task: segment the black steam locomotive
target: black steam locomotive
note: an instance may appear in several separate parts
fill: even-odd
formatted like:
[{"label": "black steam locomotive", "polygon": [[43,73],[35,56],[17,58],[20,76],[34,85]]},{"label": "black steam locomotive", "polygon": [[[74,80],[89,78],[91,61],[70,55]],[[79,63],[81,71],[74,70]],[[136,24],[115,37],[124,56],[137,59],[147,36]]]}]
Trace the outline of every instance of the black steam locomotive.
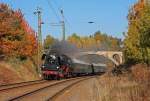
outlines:
[{"label": "black steam locomotive", "polygon": [[42,57],[43,60],[44,58],[44,62],[42,66],[41,67],[42,74],[44,79],[55,79],[66,78],[71,77],[72,73],[72,61],[68,56],[56,53],[51,53],[49,54],[44,54]]},{"label": "black steam locomotive", "polygon": [[95,67],[97,67],[92,64],[87,64],[77,63],[71,59],[71,58],[66,55],[57,53],[55,52],[54,52],[47,54],[43,54],[42,58],[44,61],[41,67],[42,75],[44,79],[58,79],[74,77],[78,76],[89,75],[98,74],[106,71],[105,70],[105,69],[102,70],[97,72],[95,68]]}]

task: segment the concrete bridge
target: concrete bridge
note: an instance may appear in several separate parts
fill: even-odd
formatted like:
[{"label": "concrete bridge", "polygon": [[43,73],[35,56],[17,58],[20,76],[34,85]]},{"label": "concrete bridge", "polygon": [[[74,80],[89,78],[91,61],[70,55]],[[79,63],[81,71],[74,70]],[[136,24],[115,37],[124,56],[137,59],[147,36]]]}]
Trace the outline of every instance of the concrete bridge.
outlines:
[{"label": "concrete bridge", "polygon": [[81,55],[100,55],[105,57],[109,59],[117,66],[123,63],[123,53],[120,51],[99,51],[95,52],[93,51],[90,51],[86,52],[81,52],[80,56]]}]

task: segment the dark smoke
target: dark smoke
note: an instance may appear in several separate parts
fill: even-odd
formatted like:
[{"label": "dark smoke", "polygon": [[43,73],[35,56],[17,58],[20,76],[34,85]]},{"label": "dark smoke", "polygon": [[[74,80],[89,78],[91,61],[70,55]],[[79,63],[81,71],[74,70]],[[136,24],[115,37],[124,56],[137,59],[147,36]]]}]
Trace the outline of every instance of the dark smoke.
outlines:
[{"label": "dark smoke", "polygon": [[87,49],[80,49],[76,47],[77,46],[66,41],[58,41],[56,42],[50,46],[49,52],[55,52],[57,53],[66,55],[76,62],[86,64],[88,63],[89,64],[95,63],[99,64],[99,63],[103,64],[108,62],[109,60],[106,58],[102,56],[94,55],[82,55],[79,53],[83,52],[92,51],[96,51],[95,48],[91,47],[93,48]]},{"label": "dark smoke", "polygon": [[95,55],[82,55],[84,56],[80,56],[76,58],[79,59],[87,63],[93,64],[92,63],[98,64],[102,63],[100,64],[108,64],[106,63],[110,62],[110,60],[103,56]]},{"label": "dark smoke", "polygon": [[56,52],[57,53],[66,55],[72,58],[74,58],[76,54],[80,52],[78,48],[74,45],[66,41],[58,41],[56,42],[50,46],[49,52]]},{"label": "dark smoke", "polygon": [[[81,69],[82,67],[84,71],[85,70],[85,66],[88,71],[91,70],[91,64],[94,64],[95,65],[95,69],[96,71],[100,71],[100,70],[105,68],[106,66],[107,61],[109,61],[108,59],[102,56],[94,55],[81,55],[81,52],[94,51],[96,51],[95,48],[85,49],[80,49],[76,47],[77,46],[66,41],[58,41],[56,42],[50,46],[49,51],[50,53],[53,52],[60,54],[62,54],[66,55],[71,58],[74,65],[74,67],[76,67],[77,69],[77,67]],[[97,64],[97,68],[96,66]]]}]

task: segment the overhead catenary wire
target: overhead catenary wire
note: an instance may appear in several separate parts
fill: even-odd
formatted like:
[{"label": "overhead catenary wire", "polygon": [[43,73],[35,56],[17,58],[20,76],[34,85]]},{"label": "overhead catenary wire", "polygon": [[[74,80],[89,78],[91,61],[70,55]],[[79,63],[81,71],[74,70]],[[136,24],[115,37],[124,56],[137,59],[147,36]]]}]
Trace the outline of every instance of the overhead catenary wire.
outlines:
[{"label": "overhead catenary wire", "polygon": [[62,7],[63,9],[62,5],[60,5],[54,0],[53,1],[59,12],[61,9]]},{"label": "overhead catenary wire", "polygon": [[[58,22],[62,23],[64,20],[65,26],[66,24],[69,28],[70,30],[71,26],[69,22],[65,16],[63,13],[63,18],[59,17],[62,15],[60,15],[62,10],[63,10],[62,7],[63,9],[62,5],[59,5],[55,0],[51,0],[50,2],[50,0],[46,0],[51,10],[52,10],[58,21]],[[55,24],[50,24],[53,26],[61,26],[57,23]],[[68,34],[69,33],[71,32],[67,30]]]},{"label": "overhead catenary wire", "polygon": [[61,21],[60,16],[59,18],[59,14],[57,14],[57,13],[53,6],[49,0],[46,0],[50,8],[53,12],[59,22]]},{"label": "overhead catenary wire", "polygon": [[[55,0],[52,0],[56,7],[59,12],[61,11],[63,7],[56,2]],[[64,14],[64,19],[66,23],[70,28],[71,26],[71,25],[65,15]]]}]

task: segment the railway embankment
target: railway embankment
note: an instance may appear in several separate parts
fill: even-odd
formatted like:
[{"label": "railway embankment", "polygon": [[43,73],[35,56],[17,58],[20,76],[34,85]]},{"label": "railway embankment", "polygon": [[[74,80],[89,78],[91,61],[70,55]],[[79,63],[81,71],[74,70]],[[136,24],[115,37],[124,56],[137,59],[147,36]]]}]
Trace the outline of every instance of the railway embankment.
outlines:
[{"label": "railway embankment", "polygon": [[17,62],[15,61],[0,61],[0,85],[5,84],[15,83],[20,82],[30,81],[39,79],[38,74],[36,71],[36,68],[32,61],[28,60],[22,62],[18,61]]}]

